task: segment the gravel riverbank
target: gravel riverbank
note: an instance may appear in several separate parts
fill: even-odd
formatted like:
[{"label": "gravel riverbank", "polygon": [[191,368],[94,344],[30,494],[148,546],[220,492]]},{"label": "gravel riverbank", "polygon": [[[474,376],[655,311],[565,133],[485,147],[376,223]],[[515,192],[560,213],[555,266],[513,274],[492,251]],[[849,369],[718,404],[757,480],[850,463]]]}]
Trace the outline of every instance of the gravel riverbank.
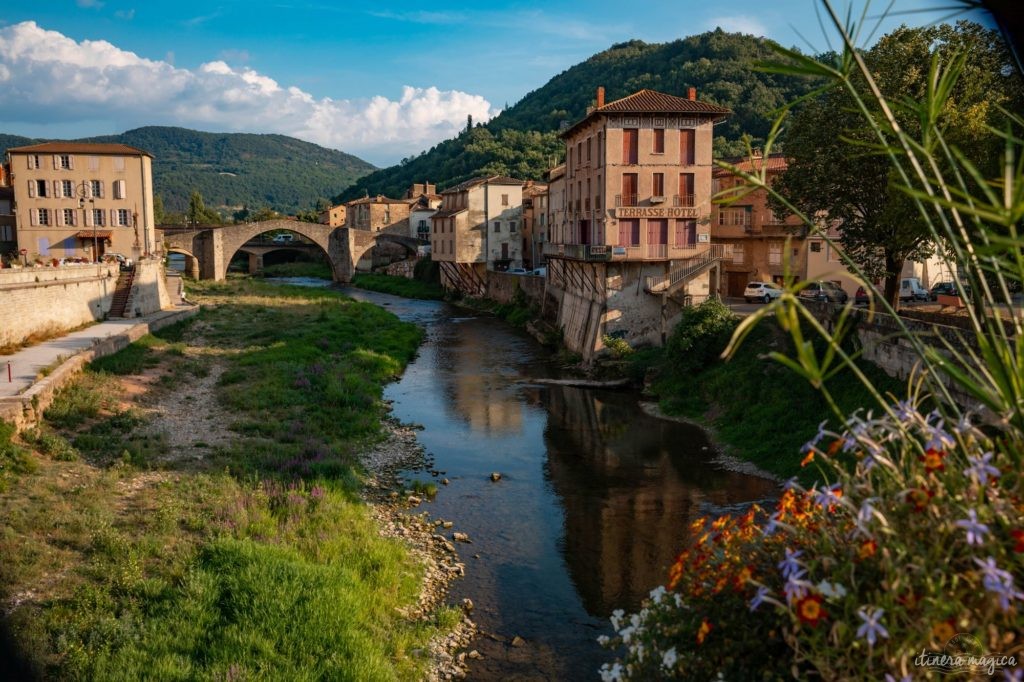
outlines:
[{"label": "gravel riverbank", "polygon": [[[460,560],[453,541],[452,522],[440,519],[431,519],[427,511],[417,512],[416,507],[424,500],[422,495],[405,490],[398,472],[431,466],[428,457],[417,440],[415,428],[388,417],[384,422],[385,439],[360,455],[369,474],[364,491],[364,497],[371,508],[384,536],[403,539],[412,554],[426,566],[419,603],[407,615],[410,619],[427,618],[444,600],[451,582],[465,574],[465,565]],[[432,640],[427,653],[431,658],[431,668],[426,679],[432,681],[460,679],[466,676],[466,660],[480,657],[478,652],[467,648],[476,634],[476,626],[470,618],[472,603],[464,605],[460,622],[452,631]]]}]

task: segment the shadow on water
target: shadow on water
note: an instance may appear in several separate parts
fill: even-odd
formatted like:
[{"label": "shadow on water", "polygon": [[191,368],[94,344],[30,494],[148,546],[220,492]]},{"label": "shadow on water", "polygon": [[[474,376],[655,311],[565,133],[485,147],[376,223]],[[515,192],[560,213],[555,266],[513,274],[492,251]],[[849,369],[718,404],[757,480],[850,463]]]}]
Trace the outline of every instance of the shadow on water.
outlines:
[{"label": "shadow on water", "polygon": [[[449,601],[457,603],[467,596],[477,605],[472,615],[482,633],[472,644],[484,657],[471,663],[470,680],[590,680],[611,655],[596,644],[597,635],[612,633],[606,617],[616,608],[634,609],[651,589],[665,582],[669,565],[688,538],[690,521],[713,510],[777,497],[777,486],[769,480],[721,470],[709,463],[709,442],[700,428],[649,417],[638,407],[636,394],[530,383],[534,379],[559,375],[543,349],[530,338],[494,318],[471,315],[437,302],[412,301],[349,289],[351,296],[383,305],[402,318],[424,325],[428,338],[400,381],[385,389],[398,419],[423,425],[418,437],[450,483],[425,507],[433,517],[454,520],[456,530],[470,534],[472,544],[458,546],[467,576],[453,585]],[[510,646],[516,635],[526,641],[523,646]],[[491,471],[503,474],[497,483],[490,481]],[[428,472],[409,472],[410,478],[423,478]]]}]

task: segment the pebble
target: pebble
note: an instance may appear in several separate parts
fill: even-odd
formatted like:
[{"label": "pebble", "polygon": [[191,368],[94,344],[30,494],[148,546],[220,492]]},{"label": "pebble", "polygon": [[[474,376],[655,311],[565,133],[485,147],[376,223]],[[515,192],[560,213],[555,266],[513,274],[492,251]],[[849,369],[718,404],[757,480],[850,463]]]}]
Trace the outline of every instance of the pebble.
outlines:
[{"label": "pebble", "polygon": [[468,534],[459,532],[454,532],[452,536],[453,539],[458,542],[471,543],[471,541]]},{"label": "pebble", "polygon": [[421,498],[416,496],[411,495],[407,498],[407,502],[411,505],[417,505],[421,503]]},{"label": "pebble", "polygon": [[513,637],[511,642],[511,646],[516,647],[522,647],[527,643],[522,638],[517,635]]},{"label": "pebble", "polygon": [[482,656],[478,651],[474,649],[469,652],[467,656],[469,659],[473,659],[475,660],[480,659],[483,657]]},{"label": "pebble", "polygon": [[452,521],[443,521],[442,525],[444,529],[449,529],[453,527],[453,525],[454,525]]},{"label": "pebble", "polygon": [[443,478],[442,480],[441,478],[441,483],[444,485],[449,485],[449,479],[445,478]]},{"label": "pebble", "polygon": [[473,611],[474,605],[470,598],[464,598],[462,601],[462,607],[467,613]]},{"label": "pebble", "polygon": [[493,472],[490,477],[490,478],[492,482],[496,482],[500,480],[502,478],[502,474],[498,472]]}]

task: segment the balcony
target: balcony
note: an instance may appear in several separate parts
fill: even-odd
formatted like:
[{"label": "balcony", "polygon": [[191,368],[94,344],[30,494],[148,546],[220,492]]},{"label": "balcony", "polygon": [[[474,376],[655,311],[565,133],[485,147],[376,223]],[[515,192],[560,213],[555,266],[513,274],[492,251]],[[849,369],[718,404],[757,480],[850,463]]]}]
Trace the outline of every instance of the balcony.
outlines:
[{"label": "balcony", "polygon": [[638,206],[638,194],[620,194],[615,196],[615,207],[633,207]]},{"label": "balcony", "polygon": [[597,262],[603,261],[626,262],[641,262],[691,259],[699,256],[710,249],[711,245],[707,242],[702,243],[677,245],[665,244],[649,244],[622,246],[614,245],[572,244],[544,243],[544,256],[552,258],[561,258]]},{"label": "balcony", "polygon": [[695,207],[695,194],[677,195],[679,194],[673,196],[673,206],[678,207]]},{"label": "balcony", "polygon": [[551,258],[563,258],[584,261],[600,262],[611,260],[612,247],[607,245],[585,244],[567,244],[545,243],[543,249],[543,256]]}]

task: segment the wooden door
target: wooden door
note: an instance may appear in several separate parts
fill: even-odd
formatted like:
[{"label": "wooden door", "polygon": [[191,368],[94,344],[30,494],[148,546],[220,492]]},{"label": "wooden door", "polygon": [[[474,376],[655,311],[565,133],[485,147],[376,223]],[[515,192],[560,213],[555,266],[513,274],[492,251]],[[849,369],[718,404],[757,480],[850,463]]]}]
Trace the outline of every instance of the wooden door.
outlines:
[{"label": "wooden door", "polygon": [[727,295],[733,297],[741,297],[749,280],[750,273],[744,272],[727,272]]}]

